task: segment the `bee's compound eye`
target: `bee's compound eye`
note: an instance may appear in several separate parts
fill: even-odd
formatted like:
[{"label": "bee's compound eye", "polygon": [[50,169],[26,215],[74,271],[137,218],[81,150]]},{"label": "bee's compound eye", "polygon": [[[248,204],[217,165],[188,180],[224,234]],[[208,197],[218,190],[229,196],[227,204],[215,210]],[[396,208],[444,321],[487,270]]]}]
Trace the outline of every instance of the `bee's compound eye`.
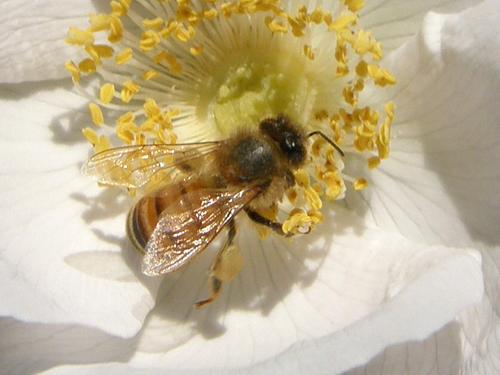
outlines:
[{"label": "bee's compound eye", "polygon": [[282,151],[290,161],[294,164],[300,164],[304,160],[305,156],[305,150],[299,137],[297,134],[290,132],[286,132],[283,136],[280,143],[280,147]]},{"label": "bee's compound eye", "polygon": [[290,133],[285,136],[284,141],[285,149],[288,150],[292,151],[296,149],[298,145],[298,140],[296,135]]}]

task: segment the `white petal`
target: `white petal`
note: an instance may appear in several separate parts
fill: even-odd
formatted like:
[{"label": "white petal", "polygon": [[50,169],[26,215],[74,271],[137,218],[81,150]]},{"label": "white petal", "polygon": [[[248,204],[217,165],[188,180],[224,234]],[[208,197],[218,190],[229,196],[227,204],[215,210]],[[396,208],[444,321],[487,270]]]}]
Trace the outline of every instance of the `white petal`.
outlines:
[{"label": "white petal", "polygon": [[39,1],[27,0],[2,0],[0,7],[1,20],[0,25],[0,34],[2,38],[0,45],[0,82],[7,82],[12,83],[24,81],[35,81],[60,78],[67,76],[64,66],[64,62],[75,55],[75,49],[65,45],[64,41],[68,28],[72,26],[86,28],[88,24],[88,14],[96,12],[96,4],[89,0],[43,0]]},{"label": "white petal", "polygon": [[[266,361],[276,364],[276,356],[294,345],[300,353],[306,346],[313,354],[321,344],[317,357],[344,351],[341,357],[323,364],[329,368],[342,370],[364,362],[388,345],[405,340],[423,338],[451,320],[459,312],[482,297],[482,285],[480,263],[476,253],[441,247],[429,248],[411,243],[398,236],[393,236],[365,228],[356,220],[343,215],[335,218],[340,224],[331,237],[317,239],[316,245],[330,250],[314,251],[308,245],[314,238],[293,241],[288,250],[280,245],[259,247],[252,238],[252,233],[243,234],[242,247],[248,250],[245,256],[247,262],[240,279],[229,286],[222,300],[204,314],[188,310],[181,311],[178,304],[170,305],[168,300],[177,301],[186,294],[193,301],[207,292],[199,289],[204,277],[179,281],[145,327],[134,363],[138,365],[153,365],[169,369],[238,368]],[[188,341],[177,348],[162,332],[174,332],[173,336]],[[307,356],[301,356],[301,361],[308,363]],[[199,362],[189,361],[195,354]],[[412,327],[407,327],[409,319],[413,319]],[[288,366],[288,360],[283,360],[283,366]],[[179,334],[183,324],[184,335]],[[200,269],[191,271],[199,275]],[[330,344],[326,337],[332,335]]]},{"label": "white petal", "polygon": [[425,340],[401,343],[387,348],[366,365],[348,372],[349,375],[399,374],[403,373],[418,374],[442,374],[443,369],[451,374],[478,375],[500,374],[500,321],[495,311],[499,312],[500,268],[500,248],[483,250],[483,273],[485,278],[492,281],[486,288],[486,293],[480,303],[469,308],[459,315],[455,321],[448,324]]},{"label": "white petal", "polygon": [[[381,227],[394,230],[423,241],[464,246],[479,242],[499,244],[498,225],[500,218],[498,196],[500,177],[497,165],[500,155],[498,124],[500,113],[496,100],[500,87],[498,58],[500,51],[500,41],[496,36],[500,30],[497,20],[500,13],[498,2],[487,2],[462,14],[445,17],[433,14],[426,18],[423,32],[391,56],[391,68],[400,80],[390,99],[382,96],[380,100],[395,99],[397,106],[397,120],[394,126],[394,150],[390,159],[373,178],[372,197],[365,196],[365,202],[353,201],[349,202],[360,212],[364,212]],[[497,373],[500,366],[500,357],[498,353],[500,323],[499,308],[493,304],[498,300],[500,259],[482,250],[486,294],[481,302],[457,318],[457,322],[445,328],[424,342],[417,342],[388,349],[359,372],[376,373],[381,361],[397,367],[402,361],[398,351],[404,350],[410,356],[420,353],[428,358],[420,360],[421,372],[428,368],[436,371],[442,358],[453,362],[466,374],[486,374]],[[434,357],[445,350],[446,355]],[[460,337],[458,345],[453,337]]]},{"label": "white petal", "polygon": [[[452,320],[455,315],[480,299],[482,295],[481,266],[477,252],[441,247],[428,247],[411,243],[399,236],[394,236],[358,225],[353,229],[350,224],[358,224],[352,216],[341,217],[345,226],[338,226],[327,239],[318,236],[310,247],[311,238],[295,241],[288,249],[280,245],[259,248],[252,232],[244,233],[240,239],[246,261],[241,277],[227,286],[220,300],[205,310],[192,310],[191,303],[207,295],[204,271],[208,265],[209,256],[197,261],[174,283],[166,285],[164,301],[153,313],[135,345],[137,350],[126,366],[93,366],[84,370],[98,373],[106,369],[117,372],[133,371],[133,367],[171,371],[204,371],[222,369],[231,374],[237,369],[252,373],[282,373],[299,374],[304,368],[309,373],[338,373],[367,361],[385,347],[406,340],[422,339]],[[78,368],[57,368],[53,373],[78,373]],[[328,243],[326,252],[315,246]],[[118,360],[109,356],[108,362]]]},{"label": "white petal", "polygon": [[81,125],[90,122],[83,99],[71,93],[66,88],[44,91],[42,85],[38,85],[39,93],[30,93],[34,85],[18,85],[15,90],[4,92],[0,107],[4,124],[0,130],[1,189],[0,204],[3,214],[0,220],[2,244],[0,255],[0,315],[14,317],[21,320],[51,323],[76,323],[98,328],[120,336],[131,336],[139,330],[146,315],[153,306],[158,280],[139,280],[137,267],[140,260],[130,248],[124,236],[124,221],[127,208],[130,203],[126,197],[111,189],[102,192],[93,182],[80,175],[80,165],[88,154],[88,146],[80,133]]},{"label": "white petal", "polygon": [[396,118],[393,128],[393,149],[391,157],[372,175],[372,187],[364,198],[351,194],[349,203],[361,213],[366,212],[381,227],[397,231],[416,240],[455,246],[467,246],[478,240],[494,244],[499,242],[500,207],[498,197],[500,174],[497,164],[500,157],[500,146],[498,93],[500,89],[500,66],[498,58],[500,51],[500,39],[492,36],[500,33],[498,18],[500,14],[498,3],[490,3],[474,8],[459,15],[443,16],[432,14],[426,18],[423,31],[390,57],[389,66],[399,80],[398,86],[385,97],[378,97],[381,101],[392,99],[396,102]]},{"label": "white petal", "polygon": [[442,0],[422,0],[418,1],[408,0],[371,0],[366,2],[366,6],[361,12],[361,24],[363,28],[372,32],[378,41],[382,42],[385,51],[390,51],[395,49],[401,45],[412,36],[420,29],[422,20],[428,11],[433,11],[441,13],[456,12],[479,2],[479,0],[460,0],[456,1]]}]

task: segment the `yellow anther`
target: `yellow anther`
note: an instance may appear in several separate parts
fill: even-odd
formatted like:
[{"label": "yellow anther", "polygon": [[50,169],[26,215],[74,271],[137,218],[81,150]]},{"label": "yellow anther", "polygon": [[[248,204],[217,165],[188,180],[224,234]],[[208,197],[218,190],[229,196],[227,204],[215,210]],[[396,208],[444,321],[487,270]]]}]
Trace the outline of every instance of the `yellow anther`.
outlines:
[{"label": "yellow anther", "polygon": [[302,187],[306,187],[310,186],[310,182],[309,175],[304,169],[299,169],[294,173],[294,177],[297,184]]},{"label": "yellow anther", "polygon": [[356,191],[360,191],[365,189],[368,185],[368,182],[363,178],[359,178],[354,181],[353,186]]},{"label": "yellow anther", "polygon": [[353,46],[354,49],[356,53],[361,55],[364,54],[370,50],[372,43],[371,35],[370,33],[363,30],[360,30],[356,35],[356,36],[352,42]]},{"label": "yellow anther", "polygon": [[346,86],[343,90],[343,95],[344,99],[349,105],[354,106],[357,104],[357,97],[352,87]]},{"label": "yellow anther", "polygon": [[363,79],[359,79],[357,80],[356,80],[353,86],[353,90],[357,92],[361,92],[364,88],[364,83]]},{"label": "yellow anther", "polygon": [[157,18],[151,19],[144,19],[143,22],[143,26],[147,29],[151,29],[157,31],[158,31],[162,28],[164,24],[164,20],[162,18],[158,17]]},{"label": "yellow anther", "polygon": [[323,220],[322,214],[317,210],[312,210],[306,213],[305,211],[299,208],[294,208],[290,213],[288,217],[282,225],[282,229],[284,233],[288,234],[289,233],[295,234],[296,233],[308,233],[313,227],[315,225],[319,223]]},{"label": "yellow anther", "polygon": [[190,48],[190,51],[191,55],[196,56],[197,56],[203,53],[204,47],[200,45],[201,46],[195,46]]},{"label": "yellow anther", "polygon": [[104,136],[99,136],[97,143],[94,145],[94,149],[96,153],[98,153],[107,150],[111,148],[111,144],[108,137]]},{"label": "yellow anther", "polygon": [[335,185],[328,186],[328,187],[325,193],[327,199],[331,200],[335,200],[341,195],[342,191],[341,185],[339,184],[333,184]]},{"label": "yellow anther", "polygon": [[289,217],[283,222],[282,227],[283,232],[287,234],[290,233],[298,233],[302,229],[305,233],[310,229],[311,220],[307,214],[307,213],[300,209],[294,209],[289,215]]},{"label": "yellow anther", "polygon": [[145,102],[143,107],[147,118],[152,119],[160,115],[161,114],[161,110],[154,99],[148,98]]},{"label": "yellow anther", "polygon": [[118,118],[116,122],[117,126],[124,124],[133,124],[135,120],[135,116],[132,112],[128,112]]},{"label": "yellow anther", "polygon": [[305,34],[304,31],[305,27],[306,28],[307,24],[306,22],[296,17],[290,16],[287,17],[288,22],[292,29],[294,36],[299,37],[303,36]]},{"label": "yellow anther", "polygon": [[318,24],[322,23],[324,19],[324,13],[322,9],[318,8],[311,13],[310,18],[311,22]]},{"label": "yellow anther", "polygon": [[117,137],[124,143],[129,145],[133,143],[136,138],[137,128],[134,123],[121,123],[117,125],[116,131]]},{"label": "yellow anther", "polygon": [[106,58],[110,58],[113,56],[114,52],[113,48],[109,46],[105,45],[94,45],[93,48],[98,55],[99,57],[104,59]]},{"label": "yellow anther", "polygon": [[89,16],[89,25],[90,23],[89,31],[94,32],[98,32],[107,30],[110,28],[111,18],[108,14],[95,14]]},{"label": "yellow anther", "polygon": [[115,60],[116,64],[121,65],[123,65],[130,61],[133,56],[133,50],[130,48],[126,48],[115,56]]},{"label": "yellow anther", "polygon": [[104,119],[103,114],[100,108],[97,104],[93,103],[89,103],[89,109],[93,123],[97,126],[101,126],[104,122]]},{"label": "yellow anther", "polygon": [[337,62],[337,64],[336,75],[340,77],[340,76],[344,76],[348,74],[349,70],[348,66],[347,65],[347,47],[344,43],[339,40],[336,47],[335,52],[335,58]]},{"label": "yellow anther", "polygon": [[182,68],[175,57],[165,51],[161,51],[158,55],[155,56],[154,60],[156,64],[160,64],[160,65],[166,62],[170,69],[172,73],[176,74],[180,74],[182,72]]},{"label": "yellow anther", "polygon": [[227,18],[231,17],[233,13],[234,13],[238,10],[237,9],[238,4],[230,3],[224,3],[220,5],[220,11],[221,11],[223,16]]},{"label": "yellow anther", "polygon": [[357,12],[363,8],[364,6],[364,0],[343,0],[344,3],[351,12]]},{"label": "yellow anther", "polygon": [[128,11],[132,2],[132,0],[118,0],[118,1],[121,5],[124,8],[125,12],[129,12]]},{"label": "yellow anther", "polygon": [[387,159],[389,155],[390,147],[390,132],[392,123],[394,116],[394,102],[390,102],[385,105],[385,109],[386,117],[378,135],[377,142],[378,153],[380,159]]},{"label": "yellow anther", "polygon": [[321,211],[317,210],[310,210],[309,212],[308,210],[308,215],[311,219],[312,223],[317,224],[323,221],[323,215]]},{"label": "yellow anther", "polygon": [[126,15],[128,10],[128,8],[123,5],[118,1],[114,1],[114,0],[109,4],[111,4],[112,14],[113,16],[122,17]]},{"label": "yellow anther", "polygon": [[218,16],[218,12],[215,8],[211,8],[211,9],[203,11],[202,16],[204,18],[208,20],[211,20]]},{"label": "yellow anther", "polygon": [[143,79],[147,81],[154,79],[157,75],[158,77],[158,72],[154,70],[149,70],[143,73]]},{"label": "yellow anther", "polygon": [[140,91],[140,86],[135,83],[134,82],[129,80],[129,81],[124,82],[123,85],[120,95],[121,100],[125,103],[129,103],[132,99],[134,95]]},{"label": "yellow anther", "polygon": [[355,70],[357,75],[363,78],[367,76],[368,72],[368,65],[365,61],[361,60],[356,66]]},{"label": "yellow anther", "polygon": [[146,133],[154,133],[158,130],[155,129],[157,128],[155,122],[149,119],[148,119],[141,124],[140,123],[139,129],[141,132]]},{"label": "yellow anther", "polygon": [[349,27],[353,25],[357,22],[357,16],[354,14],[342,14],[336,19],[332,21],[328,20],[330,19],[324,19],[327,24],[328,28],[330,31],[334,31],[338,33],[345,30]]},{"label": "yellow anther", "polygon": [[161,41],[160,34],[159,36],[158,32],[152,30],[148,30],[143,33],[141,38],[140,45],[140,49],[143,51],[150,51],[154,49]]},{"label": "yellow anther", "polygon": [[390,118],[391,121],[391,123],[394,118],[394,112],[395,106],[394,102],[389,102],[385,104],[384,109],[385,113],[388,118]]},{"label": "yellow anther", "polygon": [[304,188],[304,193],[306,200],[311,207],[312,208],[316,210],[320,210],[322,206],[322,202],[320,197],[317,191],[311,186],[310,186],[305,189]]},{"label": "yellow anther", "polygon": [[313,60],[314,60],[315,56],[314,52],[312,50],[311,46],[305,44],[303,48],[304,54],[308,59]]},{"label": "yellow anther", "polygon": [[374,80],[375,84],[376,84],[382,87],[395,84],[396,82],[395,78],[390,74],[387,70],[383,69],[376,65],[370,64],[367,69],[368,69],[368,75]]},{"label": "yellow anther", "polygon": [[80,62],[78,67],[80,71],[80,72],[88,74],[92,73],[96,71],[96,66],[95,62],[91,59],[84,59],[84,60]]},{"label": "yellow anther", "polygon": [[92,129],[88,127],[82,129],[82,133],[89,143],[93,145],[93,146],[97,144],[98,140],[98,137],[95,131]]},{"label": "yellow anther", "polygon": [[94,38],[93,34],[89,31],[81,30],[77,28],[71,27],[68,31],[67,36],[65,40],[66,43],[72,45],[78,45],[83,46],[92,45],[94,42]]},{"label": "yellow anther", "polygon": [[307,22],[308,20],[308,13],[307,8],[305,5],[301,5],[298,10],[298,13],[297,18],[303,21],[303,22]]},{"label": "yellow anther", "polygon": [[98,153],[106,150],[110,148],[111,146],[109,140],[106,136],[98,136],[95,132],[95,131],[90,128],[86,128],[82,129],[82,133],[87,140],[93,147],[95,152]]},{"label": "yellow anther", "polygon": [[288,32],[288,28],[280,21],[274,18],[274,17],[269,16],[265,18],[265,24],[271,32],[276,33],[286,33]]},{"label": "yellow anther", "polygon": [[370,170],[372,170],[376,168],[380,165],[381,161],[382,160],[378,157],[372,157],[368,159],[368,166]]},{"label": "yellow anther", "polygon": [[80,81],[80,72],[78,67],[71,61],[67,61],[65,64],[65,68],[70,74],[74,83],[76,84],[77,83]]},{"label": "yellow anther", "polygon": [[118,17],[114,16],[112,16],[110,22],[110,27],[108,36],[108,40],[112,43],[115,43],[120,41],[123,37],[123,25],[121,21]]},{"label": "yellow anther", "polygon": [[107,84],[102,85],[100,89],[100,93],[99,97],[101,102],[105,104],[109,104],[112,100],[114,98],[115,92],[115,87],[114,85],[110,83],[105,83]]},{"label": "yellow anther", "polygon": [[186,26],[182,24],[179,24],[177,28],[176,28],[174,32],[174,36],[180,41],[185,43],[195,37],[195,30],[193,26],[189,25]]},{"label": "yellow anther", "polygon": [[101,63],[101,59],[97,51],[94,47],[93,45],[88,45],[84,47],[85,50],[93,61],[94,61],[96,65],[100,65]]},{"label": "yellow anther", "polygon": [[167,26],[162,29],[158,32],[161,38],[167,39],[175,30],[177,27],[178,23],[175,21],[169,21]]},{"label": "yellow anther", "polygon": [[372,57],[376,60],[381,60],[382,56],[383,58],[383,53],[381,45],[379,42],[374,42],[371,47],[370,53],[371,51]]}]

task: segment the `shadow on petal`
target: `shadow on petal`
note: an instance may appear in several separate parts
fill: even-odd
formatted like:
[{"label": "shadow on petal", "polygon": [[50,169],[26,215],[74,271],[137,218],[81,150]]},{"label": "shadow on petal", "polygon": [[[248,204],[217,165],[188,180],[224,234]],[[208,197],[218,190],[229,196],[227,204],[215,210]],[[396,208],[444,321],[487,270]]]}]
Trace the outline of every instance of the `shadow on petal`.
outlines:
[{"label": "shadow on petal", "polygon": [[375,357],[367,364],[355,369],[350,370],[344,375],[359,375],[364,374],[369,375],[382,374],[386,375],[409,374],[458,374],[462,358],[461,328],[458,323],[454,322],[448,324],[426,339],[421,341],[413,341],[395,345],[389,347]]},{"label": "shadow on petal", "polygon": [[21,375],[38,373],[58,365],[83,364],[114,362],[125,362],[131,358],[136,349],[138,338],[122,339],[109,335],[99,330],[77,325],[25,323],[9,318],[0,319],[0,330],[2,337],[0,361],[2,372],[10,374]]}]

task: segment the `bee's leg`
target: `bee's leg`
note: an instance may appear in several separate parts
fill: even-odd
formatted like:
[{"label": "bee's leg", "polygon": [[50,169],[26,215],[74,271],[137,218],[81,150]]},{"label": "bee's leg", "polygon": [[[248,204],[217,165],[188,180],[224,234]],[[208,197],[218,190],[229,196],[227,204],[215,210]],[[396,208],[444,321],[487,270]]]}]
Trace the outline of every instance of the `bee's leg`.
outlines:
[{"label": "bee's leg", "polygon": [[293,233],[285,233],[282,228],[282,224],[278,222],[273,221],[266,218],[257,212],[247,207],[245,210],[246,213],[251,220],[257,223],[268,227],[274,231],[278,234],[285,237],[289,237],[293,235]]},{"label": "bee's leg", "polygon": [[214,301],[220,293],[223,282],[230,282],[238,274],[242,267],[243,259],[237,247],[233,243],[236,232],[234,220],[231,220],[228,225],[229,227],[228,237],[226,242],[222,248],[218,253],[212,265],[210,274],[211,288],[212,290],[209,298],[198,302],[195,305],[196,308],[200,308]]}]

